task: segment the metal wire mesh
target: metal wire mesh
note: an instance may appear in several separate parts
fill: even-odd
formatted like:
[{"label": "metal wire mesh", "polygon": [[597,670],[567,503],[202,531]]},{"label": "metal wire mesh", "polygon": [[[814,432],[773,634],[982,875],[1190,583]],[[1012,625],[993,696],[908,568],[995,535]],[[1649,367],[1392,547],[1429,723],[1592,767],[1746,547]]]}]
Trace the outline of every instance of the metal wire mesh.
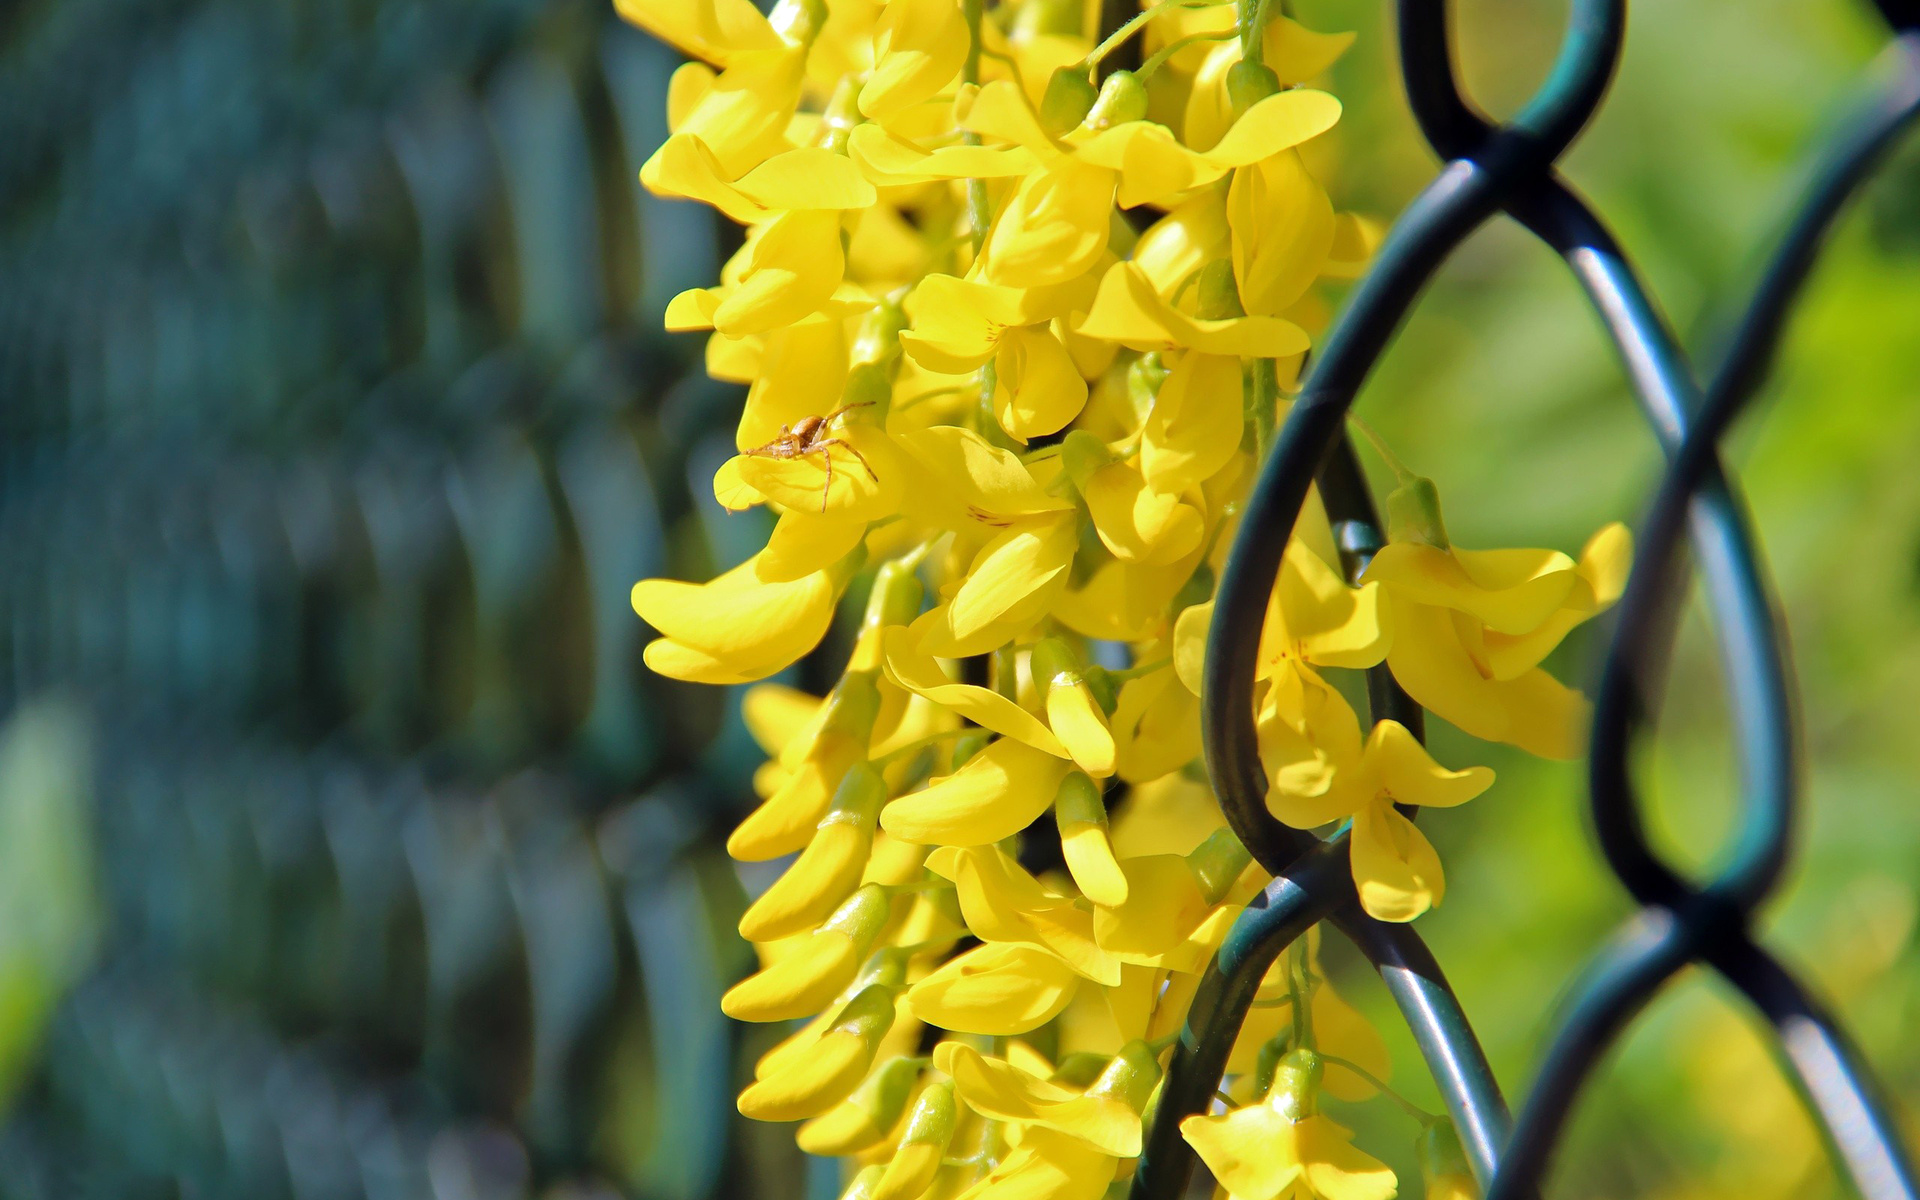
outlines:
[{"label": "metal wire mesh", "polygon": [[[1749,933],[1754,909],[1773,889],[1788,858],[1800,780],[1791,678],[1769,581],[1743,502],[1720,457],[1719,441],[1757,393],[1787,313],[1829,225],[1892,141],[1920,114],[1920,14],[1910,5],[1880,4],[1895,34],[1848,118],[1825,144],[1788,226],[1703,385],[1625,255],[1589,206],[1556,174],[1555,162],[1598,108],[1622,49],[1625,0],[1577,0],[1550,77],[1513,121],[1495,126],[1472,109],[1455,82],[1446,5],[1429,0],[1399,3],[1400,68],[1416,121],[1446,166],[1398,222],[1329,334],[1264,466],[1221,579],[1207,660],[1205,727],[1207,760],[1228,820],[1276,881],[1235,927],[1205,979],[1178,1047],[1132,1195],[1178,1195],[1195,1165],[1176,1125],[1209,1104],[1234,1036],[1269,963],[1318,920],[1332,920],[1378,968],[1413,1031],[1489,1200],[1510,1200],[1537,1192],[1570,1110],[1606,1050],[1669,979],[1696,961],[1723,975],[1774,1029],[1786,1060],[1856,1187],[1873,1199],[1916,1196],[1916,1178],[1898,1127],[1863,1061],[1834,1019]],[[1441,263],[1478,226],[1505,212],[1564,260],[1603,323],[1669,464],[1645,526],[1596,697],[1590,773],[1592,817],[1602,852],[1642,910],[1590,966],[1554,1035],[1528,1097],[1512,1121],[1465,1015],[1417,933],[1365,917],[1352,894],[1344,836],[1322,843],[1268,815],[1253,720],[1254,648],[1285,545],[1312,483],[1317,480],[1354,579],[1380,544],[1379,524],[1344,434],[1345,417],[1371,369]],[[1743,782],[1743,821],[1717,877],[1699,885],[1661,861],[1642,832],[1627,757],[1655,705],[1680,599],[1691,581],[1681,556],[1685,533],[1716,625]],[[1374,715],[1417,726],[1418,711],[1379,668],[1369,686]]]}]

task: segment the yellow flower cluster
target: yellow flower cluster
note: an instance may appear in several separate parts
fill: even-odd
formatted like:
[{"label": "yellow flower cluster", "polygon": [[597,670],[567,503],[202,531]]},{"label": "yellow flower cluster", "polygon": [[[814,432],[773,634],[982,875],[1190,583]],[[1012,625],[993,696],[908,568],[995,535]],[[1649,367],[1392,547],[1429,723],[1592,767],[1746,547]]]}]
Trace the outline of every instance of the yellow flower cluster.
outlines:
[{"label": "yellow flower cluster", "polygon": [[[1309,31],[1259,2],[1165,0],[1102,32],[1095,0],[784,0],[764,14],[748,0],[617,0],[623,15],[689,55],[668,89],[670,136],[640,173],[652,192],[707,203],[747,229],[718,283],[674,298],[668,328],[709,331],[708,371],[749,386],[734,456],[713,480],[721,504],[778,514],[766,548],[709,583],[642,580],[633,607],[659,633],[645,657],[659,674],[716,685],[764,681],[816,649],[849,591],[866,598],[844,673],[824,699],[766,682],[745,693],[747,724],[772,757],[755,778],[761,801],[728,841],[739,860],[792,860],[739,923],[763,964],[723,999],[737,1019],[802,1024],[758,1063],[738,1107],[751,1118],[797,1122],[803,1149],[853,1159],[848,1196],[868,1199],[1093,1200],[1128,1175],[1169,1046],[1225,930],[1267,880],[1216,814],[1200,765],[1199,683],[1214,583],[1242,496],[1326,309],[1316,285],[1358,273],[1375,238],[1368,222],[1336,211],[1297,150],[1336,125],[1339,102],[1311,87],[1351,38]],[[1458,805],[1485,789],[1490,771],[1444,769],[1396,722],[1365,728],[1330,678],[1386,662],[1414,699],[1473,734],[1554,756],[1575,754],[1581,701],[1538,667],[1569,629],[1616,598],[1627,558],[1623,531],[1603,530],[1577,561],[1554,551],[1467,552],[1450,547],[1427,481],[1404,476],[1388,544],[1356,586],[1341,576],[1327,517],[1313,501],[1286,556],[1258,650],[1260,736],[1274,816],[1302,829],[1351,822],[1353,876],[1369,913],[1409,921],[1442,899],[1435,851],[1395,804]],[[1387,1067],[1378,1036],[1330,989],[1305,943],[1274,966],[1232,1056],[1234,1111],[1189,1119],[1184,1133],[1234,1196],[1385,1200],[1395,1180],[1315,1109],[1315,1095],[1369,1096]],[[1125,71],[1106,60],[1136,40],[1144,61]]]}]

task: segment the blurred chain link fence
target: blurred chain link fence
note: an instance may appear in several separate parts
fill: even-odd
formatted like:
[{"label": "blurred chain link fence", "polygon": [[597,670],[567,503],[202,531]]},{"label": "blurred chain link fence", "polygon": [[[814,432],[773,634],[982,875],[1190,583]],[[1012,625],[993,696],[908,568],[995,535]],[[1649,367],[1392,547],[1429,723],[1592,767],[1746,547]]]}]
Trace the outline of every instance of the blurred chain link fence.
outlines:
[{"label": "blurred chain link fence", "polygon": [[[729,1100],[743,1051],[716,1004],[745,950],[731,934],[741,892],[716,837],[740,812],[754,756],[730,703],[644,676],[627,589],[643,575],[700,577],[749,554],[765,530],[719,513],[702,481],[730,448],[714,415],[738,401],[647,320],[677,290],[712,277],[728,248],[705,210],[645,197],[633,177],[662,137],[670,55],[594,0],[28,0],[0,10],[0,713],[23,713],[56,696],[89,730],[98,955],[43,1017],[3,1001],[31,956],[0,958],[1,1046],[44,1039],[0,1127],[0,1197],[693,1197],[801,1186],[790,1146],[744,1129]],[[0,846],[0,874],[31,865],[35,843]]]}]

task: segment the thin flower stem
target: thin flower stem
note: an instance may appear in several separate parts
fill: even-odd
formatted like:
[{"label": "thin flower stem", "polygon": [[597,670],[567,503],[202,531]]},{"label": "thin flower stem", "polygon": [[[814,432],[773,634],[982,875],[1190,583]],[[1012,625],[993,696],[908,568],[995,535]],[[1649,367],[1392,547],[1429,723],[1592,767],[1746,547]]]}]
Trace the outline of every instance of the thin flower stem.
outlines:
[{"label": "thin flower stem", "polygon": [[1264,50],[1263,33],[1272,16],[1270,0],[1240,0],[1241,18],[1237,32],[1242,42],[1242,60],[1264,65]]},{"label": "thin flower stem", "polygon": [[1239,35],[1235,31],[1193,34],[1180,38],[1165,45],[1148,57],[1136,73],[1142,79],[1147,78],[1175,53],[1189,45],[1201,42],[1215,42],[1229,40]]},{"label": "thin flower stem", "polygon": [[1390,449],[1377,431],[1356,414],[1349,412],[1347,418],[1350,424],[1362,434],[1365,439],[1382,459],[1400,482],[1405,483],[1415,477]]},{"label": "thin flower stem", "polygon": [[1101,62],[1104,57],[1120,46],[1138,29],[1159,15],[1176,7],[1194,9],[1217,6],[1232,0],[1161,0],[1156,5],[1143,11],[1123,24],[1097,46],[1083,61],[1083,65],[1089,69]]},{"label": "thin flower stem", "polygon": [[[969,31],[970,43],[963,70],[963,81],[969,84],[978,84],[980,77],[980,60],[983,47],[982,29],[984,0],[964,0],[964,15]],[[968,179],[966,186],[966,204],[976,259],[984,245],[987,229],[989,210],[986,184],[983,179]],[[964,144],[977,146],[981,142],[978,134],[966,130],[961,138]]]},{"label": "thin flower stem", "polygon": [[1406,1112],[1424,1125],[1431,1125],[1442,1119],[1437,1115],[1429,1112],[1412,1103],[1376,1075],[1348,1059],[1322,1053],[1320,1057],[1324,1064],[1339,1067],[1351,1072],[1393,1101]]}]

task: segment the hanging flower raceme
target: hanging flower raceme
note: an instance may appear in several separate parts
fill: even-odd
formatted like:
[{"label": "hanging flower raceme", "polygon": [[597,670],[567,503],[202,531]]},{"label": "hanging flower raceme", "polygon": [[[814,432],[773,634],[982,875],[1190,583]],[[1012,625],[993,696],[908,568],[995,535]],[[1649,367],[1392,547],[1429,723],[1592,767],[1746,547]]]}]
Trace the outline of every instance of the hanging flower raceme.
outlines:
[{"label": "hanging flower raceme", "polygon": [[[1096,0],[777,0],[616,0],[623,15],[688,55],[667,90],[669,135],[640,173],[655,194],[706,204],[746,231],[718,279],[673,298],[666,326],[705,333],[708,372],[747,387],[731,457],[712,480],[721,507],[766,514],[766,546],[708,581],[642,580],[632,604],[656,634],[645,660],[661,676],[745,689],[740,711],[769,760],[753,776],[758,801],[728,839],[734,858],[777,864],[739,922],[760,963],[722,998],[730,1016],[794,1026],[756,1065],[738,1107],[754,1119],[795,1122],[803,1150],[847,1159],[846,1196],[868,1200],[1095,1200],[1131,1173],[1168,1056],[1208,962],[1267,878],[1221,820],[1202,781],[1199,694],[1214,588],[1248,486],[1327,312],[1326,284],[1357,275],[1376,239],[1372,223],[1337,210],[1315,173],[1341,105],[1313,84],[1352,38],[1307,30],[1264,3],[1164,0],[1105,30]],[[1361,671],[1389,672],[1416,700],[1469,733],[1552,756],[1574,753],[1581,700],[1539,665],[1568,631],[1618,597],[1627,556],[1624,533],[1604,529],[1576,559],[1548,551],[1462,551],[1446,540],[1430,484],[1401,473],[1389,543],[1352,579],[1316,496],[1287,549],[1252,664],[1270,813],[1299,828],[1348,833],[1358,901],[1377,919],[1411,920],[1444,898],[1442,866],[1407,806],[1450,807],[1480,794],[1491,772],[1441,767],[1400,723],[1362,723],[1347,697]],[[1384,1043],[1323,976],[1312,935],[1270,970],[1228,1063],[1230,1110],[1187,1120],[1182,1131],[1232,1196],[1386,1200],[1396,1181],[1316,1107],[1320,1091],[1351,1101],[1387,1094]],[[821,698],[777,680],[809,655],[840,673]],[[1455,1142],[1422,1140],[1441,1190],[1464,1187]],[[1140,66],[1114,71],[1109,58],[1132,41]]]}]

